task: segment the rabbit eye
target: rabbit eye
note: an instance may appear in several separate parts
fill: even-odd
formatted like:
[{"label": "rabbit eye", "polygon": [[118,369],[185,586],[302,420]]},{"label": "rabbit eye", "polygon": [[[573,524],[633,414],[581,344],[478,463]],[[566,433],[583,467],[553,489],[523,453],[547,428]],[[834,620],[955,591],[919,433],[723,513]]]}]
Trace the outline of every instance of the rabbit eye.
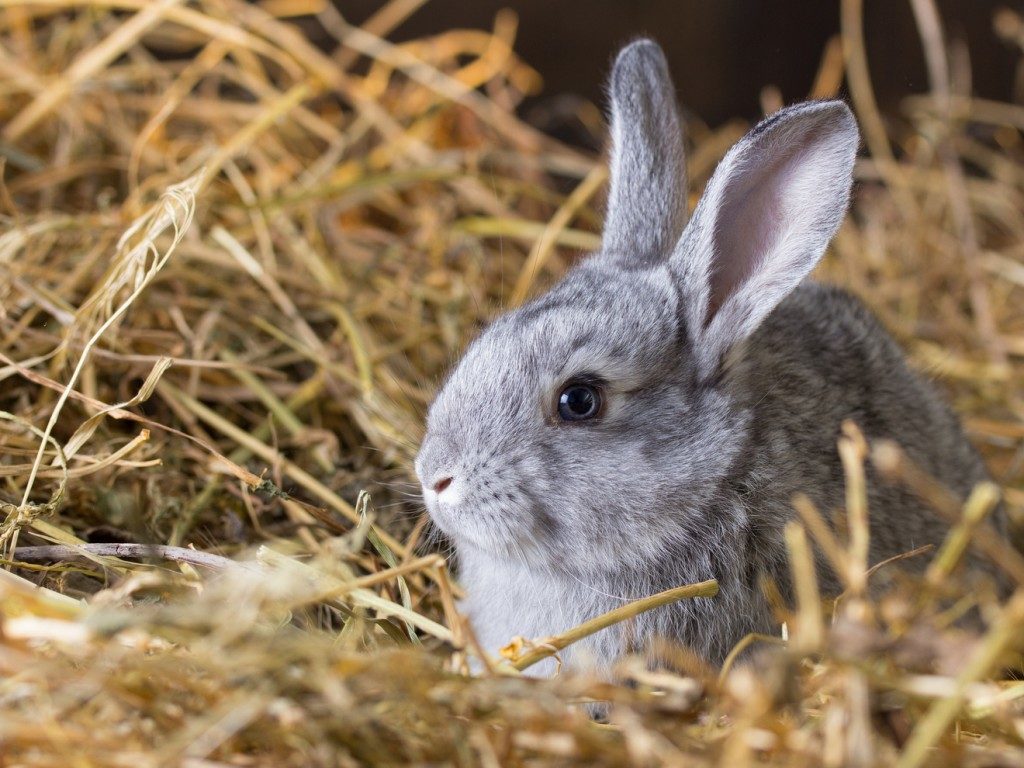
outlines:
[{"label": "rabbit eye", "polygon": [[566,386],[559,395],[558,406],[558,413],[560,418],[565,421],[580,421],[594,418],[601,412],[602,400],[600,389],[594,385],[582,383],[573,383]]}]

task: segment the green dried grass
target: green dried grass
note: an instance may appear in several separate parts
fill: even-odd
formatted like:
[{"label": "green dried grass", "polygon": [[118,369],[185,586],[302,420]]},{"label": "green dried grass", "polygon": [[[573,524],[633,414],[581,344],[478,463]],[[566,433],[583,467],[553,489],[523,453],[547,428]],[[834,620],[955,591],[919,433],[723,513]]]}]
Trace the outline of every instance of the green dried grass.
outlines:
[{"label": "green dried grass", "polygon": [[[920,584],[897,578],[882,599],[868,599],[863,464],[869,450],[851,424],[840,445],[849,485],[846,520],[834,533],[806,499],[796,502],[802,523],[786,530],[799,602],[783,612],[789,638],[750,638],[749,644],[785,650],[715,671],[678,649],[660,649],[669,671],[649,671],[640,659],[624,660],[613,684],[567,673],[550,682],[525,679],[514,670],[643,605],[550,638],[527,638],[476,678],[462,674],[479,648],[455,608],[456,591],[440,557],[416,554],[423,527],[410,468],[433,385],[482,321],[542,289],[598,238],[603,165],[524,126],[513,109],[539,79],[513,52],[515,17],[501,13],[490,32],[460,30],[398,46],[385,39],[423,0],[392,0],[359,29],[317,0],[159,2],[51,2],[0,4],[0,383],[0,482],[7,570],[0,570],[0,763],[15,765],[347,765],[366,764],[827,765],[1018,764],[1024,757],[1024,684],[997,678],[1022,649],[1024,614],[1019,593],[1005,607],[980,590],[956,610],[977,604],[992,628],[980,638],[956,628],[948,606],[964,596],[954,568],[969,540],[1024,585],[1024,560],[983,523],[999,490],[1016,520],[1024,507],[1024,173],[1024,107],[973,100],[946,82],[945,51],[930,2],[914,1],[934,88],[906,104],[911,129],[890,132],[874,104],[860,37],[860,1],[843,1],[843,40],[827,47],[812,96],[830,96],[845,79],[871,151],[858,165],[858,199],[821,273],[861,294],[908,346],[914,363],[942,379],[1002,486],[981,487],[963,511],[890,446],[876,446],[871,459],[958,522],[929,568]],[[700,186],[743,126],[732,123],[717,130],[692,124],[691,178]],[[834,565],[848,591],[824,613],[810,567],[813,545]],[[290,22],[313,16],[338,44],[325,52],[313,47]],[[1024,47],[1024,23],[1008,10],[995,19],[1004,41]],[[579,702],[612,701],[610,724],[592,724]],[[165,207],[190,178],[195,206]],[[175,238],[153,223],[174,209]],[[142,239],[121,238],[149,222]]]}]

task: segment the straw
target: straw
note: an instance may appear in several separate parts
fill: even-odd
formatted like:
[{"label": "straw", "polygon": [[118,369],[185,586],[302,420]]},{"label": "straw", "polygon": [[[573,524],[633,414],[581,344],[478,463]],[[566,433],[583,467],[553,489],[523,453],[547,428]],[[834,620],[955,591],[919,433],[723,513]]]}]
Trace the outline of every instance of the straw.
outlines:
[{"label": "straw", "polygon": [[[13,765],[200,766],[474,765],[715,766],[1018,764],[1024,761],[1024,688],[1007,673],[1021,668],[1024,484],[1024,107],[972,95],[931,0],[912,0],[930,85],[890,114],[877,106],[872,78],[895,76],[868,58],[863,1],[839,0],[842,28],[807,79],[815,99],[849,92],[865,137],[852,209],[817,275],[857,292],[908,351],[910,364],[944,391],[993,473],[965,500],[854,413],[834,445],[846,489],[835,510],[797,495],[788,524],[775,529],[787,551],[779,585],[758,577],[781,631],[742,638],[718,670],[669,637],[633,648],[636,618],[698,597],[716,611],[737,610],[711,581],[627,602],[585,622],[504,639],[510,658],[495,658],[493,629],[466,620],[457,559],[427,522],[413,466],[430,397],[477,330],[505,309],[541,294],[586,252],[600,248],[604,159],[558,143],[522,119],[524,99],[540,91],[541,76],[516,54],[517,17],[503,10],[488,29],[453,29],[408,41],[406,19],[433,11],[425,0],[385,1],[360,25],[327,0],[44,0],[0,5],[0,681],[0,762]],[[886,564],[871,558],[872,489],[882,482],[923,501],[950,527],[935,551],[914,542]],[[696,196],[729,146],[750,126],[738,118],[712,128],[689,116],[689,173]],[[627,657],[604,676],[561,663],[553,680],[531,678],[541,660],[570,660],[596,631],[621,638]],[[1007,56],[1024,56],[1024,18],[1005,8],[992,21]],[[995,578],[963,567],[979,560],[1017,591],[1007,603]],[[597,126],[598,105],[579,105],[580,124]],[[793,97],[764,82],[765,106]]]}]

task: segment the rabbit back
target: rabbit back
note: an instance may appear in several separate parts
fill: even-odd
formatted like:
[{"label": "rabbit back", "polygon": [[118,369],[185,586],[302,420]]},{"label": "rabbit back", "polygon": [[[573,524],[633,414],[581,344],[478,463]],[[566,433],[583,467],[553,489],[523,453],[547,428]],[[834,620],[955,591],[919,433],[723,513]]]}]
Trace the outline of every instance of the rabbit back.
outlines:
[{"label": "rabbit back", "polygon": [[[911,461],[963,501],[988,476],[981,458],[966,436],[960,422],[932,382],[910,368],[900,346],[861,301],[840,288],[806,280],[781,303],[741,349],[726,377],[734,396],[750,413],[747,447],[730,483],[742,489],[751,523],[752,549],[782,552],[782,525],[793,516],[791,500],[796,493],[806,494],[827,517],[846,506],[844,472],[836,447],[843,421],[852,420],[870,442],[883,439],[895,441]],[[870,541],[869,561],[874,564],[926,545],[938,546],[948,533],[948,522],[911,490],[879,475],[869,460],[866,464]],[[826,589],[835,592],[840,586],[830,569],[821,570]],[[930,559],[926,553],[903,562],[907,568],[922,568]],[[1001,533],[1005,528],[1004,512],[997,508],[992,521]],[[986,566],[984,562],[972,558],[972,565]]]}]

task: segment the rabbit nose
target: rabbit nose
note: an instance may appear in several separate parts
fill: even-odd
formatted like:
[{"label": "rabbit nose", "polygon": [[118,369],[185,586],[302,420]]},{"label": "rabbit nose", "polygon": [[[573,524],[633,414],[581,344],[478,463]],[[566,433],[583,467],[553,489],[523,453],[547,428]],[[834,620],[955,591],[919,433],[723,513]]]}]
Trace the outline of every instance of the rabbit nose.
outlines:
[{"label": "rabbit nose", "polygon": [[433,484],[433,490],[438,494],[442,493],[453,483],[453,477],[449,475],[445,475],[436,480]]}]

